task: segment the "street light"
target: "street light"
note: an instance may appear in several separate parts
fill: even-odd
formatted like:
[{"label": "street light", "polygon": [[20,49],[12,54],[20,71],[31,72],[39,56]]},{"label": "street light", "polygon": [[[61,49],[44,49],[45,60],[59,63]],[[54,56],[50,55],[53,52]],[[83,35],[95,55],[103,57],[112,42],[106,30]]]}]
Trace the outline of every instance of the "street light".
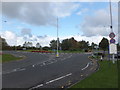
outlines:
[{"label": "street light", "polygon": [[58,39],[59,41],[58,34],[58,16],[57,19],[57,52],[56,57],[59,57],[58,46],[59,48],[59,43]]},{"label": "street light", "polygon": [[[112,15],[111,2],[111,0],[109,0],[110,13],[110,17],[111,25],[110,26],[111,32],[109,35],[110,38],[113,39],[115,36],[115,34],[114,37],[113,36],[113,35],[110,34],[113,33],[114,34],[113,32],[113,28]],[[110,47],[109,51],[111,55],[112,53],[113,65],[115,63],[114,56],[115,52],[113,53],[110,52],[111,46],[112,45],[110,41]],[[115,45],[115,43],[113,44]],[[114,47],[115,47],[116,46],[114,46]]]}]

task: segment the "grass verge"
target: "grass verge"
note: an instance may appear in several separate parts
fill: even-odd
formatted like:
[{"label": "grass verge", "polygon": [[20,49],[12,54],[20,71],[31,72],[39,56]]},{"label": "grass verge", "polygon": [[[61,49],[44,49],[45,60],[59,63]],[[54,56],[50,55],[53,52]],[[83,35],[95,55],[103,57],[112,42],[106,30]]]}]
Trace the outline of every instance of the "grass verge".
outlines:
[{"label": "grass verge", "polygon": [[[91,75],[85,79],[81,81],[75,85],[70,88],[118,88],[118,71],[120,68],[120,67],[117,67],[117,61],[114,65],[112,62],[113,61],[99,61],[100,66],[99,70]],[[120,61],[118,61],[119,66],[120,65]]]},{"label": "grass verge", "polygon": [[0,55],[0,64],[2,61],[2,63],[11,61],[18,60],[22,59],[24,57],[16,57],[10,54],[2,54],[4,55]]}]

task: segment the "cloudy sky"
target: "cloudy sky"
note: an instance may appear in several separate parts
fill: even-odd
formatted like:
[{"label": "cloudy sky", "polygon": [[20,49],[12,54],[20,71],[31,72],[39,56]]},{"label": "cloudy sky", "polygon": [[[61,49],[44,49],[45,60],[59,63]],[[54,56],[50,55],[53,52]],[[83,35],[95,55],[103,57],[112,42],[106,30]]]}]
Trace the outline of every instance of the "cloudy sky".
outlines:
[{"label": "cloudy sky", "polygon": [[[72,37],[79,41],[84,40],[91,42],[99,43],[103,37],[109,38],[108,36],[111,31],[109,27],[110,25],[109,5],[109,3],[107,2],[56,2],[28,2],[2,2],[2,30],[0,31],[0,35],[4,38],[5,38],[9,45],[23,45],[24,41],[29,41],[33,43],[34,45],[38,42],[43,46],[49,46],[49,42],[54,39],[56,40],[56,36],[57,30],[56,25],[57,27],[57,18],[58,16],[59,30],[59,36],[61,41],[64,39]],[[113,30],[115,33],[117,38],[118,34],[117,28],[118,24],[118,3],[116,2],[112,2],[113,23]]]}]

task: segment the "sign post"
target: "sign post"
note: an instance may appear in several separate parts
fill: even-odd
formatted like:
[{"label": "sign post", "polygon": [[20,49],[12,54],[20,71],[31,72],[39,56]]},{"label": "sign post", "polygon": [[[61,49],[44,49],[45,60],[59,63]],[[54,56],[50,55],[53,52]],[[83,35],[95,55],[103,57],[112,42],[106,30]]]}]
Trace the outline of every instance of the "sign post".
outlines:
[{"label": "sign post", "polygon": [[112,54],[113,65],[115,62],[115,60],[114,55],[117,54],[117,47],[115,43],[116,42],[114,38],[115,36],[115,35],[112,31],[109,35],[110,39],[111,37],[110,42],[109,49],[109,53]]}]

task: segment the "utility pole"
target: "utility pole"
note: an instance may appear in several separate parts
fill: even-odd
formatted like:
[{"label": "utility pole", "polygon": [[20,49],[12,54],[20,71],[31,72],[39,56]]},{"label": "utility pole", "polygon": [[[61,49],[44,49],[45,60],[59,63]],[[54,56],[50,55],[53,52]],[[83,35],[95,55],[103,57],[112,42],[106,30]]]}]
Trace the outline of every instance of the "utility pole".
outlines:
[{"label": "utility pole", "polygon": [[58,31],[58,16],[57,19],[57,52],[56,57],[59,57],[58,46],[59,48],[59,42]]}]

